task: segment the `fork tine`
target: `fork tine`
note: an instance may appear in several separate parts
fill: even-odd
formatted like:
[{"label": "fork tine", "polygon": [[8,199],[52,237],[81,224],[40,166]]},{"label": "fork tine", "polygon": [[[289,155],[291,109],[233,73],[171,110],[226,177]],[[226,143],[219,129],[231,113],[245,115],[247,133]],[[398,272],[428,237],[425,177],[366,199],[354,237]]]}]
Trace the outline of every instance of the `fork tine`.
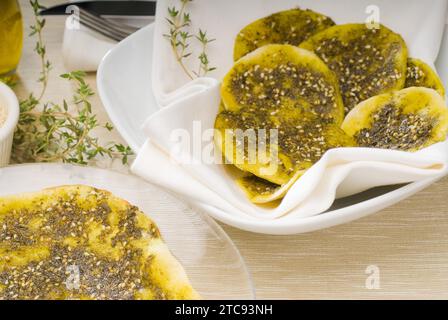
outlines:
[{"label": "fork tine", "polygon": [[100,18],[105,20],[111,25],[118,29],[123,30],[123,31],[133,33],[139,30],[139,28],[123,24],[112,20],[108,18],[105,18],[100,16]]},{"label": "fork tine", "polygon": [[100,28],[103,28],[115,33],[126,37],[127,36],[131,34],[131,32],[127,32],[112,25],[110,22],[103,18],[99,16],[93,14],[85,10],[81,9],[80,8],[81,18],[82,19],[87,19],[89,20]]},{"label": "fork tine", "polygon": [[126,31],[114,26],[110,24],[110,22],[103,18],[95,15],[83,9],[79,8],[79,13],[80,13],[79,17],[76,17],[81,24],[107,37],[117,41],[121,41],[128,36],[134,32]]},{"label": "fork tine", "polygon": [[107,29],[98,26],[97,24],[91,23],[91,21],[86,19],[81,19],[78,17],[76,17],[80,24],[84,26],[101,34],[106,37],[114,40],[119,42],[125,38],[124,36],[116,33],[110,30],[105,30]]},{"label": "fork tine", "polygon": [[100,28],[82,19],[79,21],[83,26],[87,27],[87,28],[97,32],[108,38],[119,42],[125,38],[121,35],[119,35],[109,32],[102,28]]}]

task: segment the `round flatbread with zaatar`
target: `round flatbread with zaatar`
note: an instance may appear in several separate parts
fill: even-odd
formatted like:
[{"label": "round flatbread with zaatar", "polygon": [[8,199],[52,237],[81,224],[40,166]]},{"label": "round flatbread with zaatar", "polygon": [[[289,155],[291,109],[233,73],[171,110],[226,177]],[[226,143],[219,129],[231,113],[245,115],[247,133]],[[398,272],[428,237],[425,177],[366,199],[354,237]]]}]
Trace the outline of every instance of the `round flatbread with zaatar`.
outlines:
[{"label": "round flatbread with zaatar", "polygon": [[192,287],[182,266],[171,253],[163,240],[156,224],[138,208],[106,191],[83,185],[72,185],[52,188],[37,192],[0,197],[0,300],[126,300],[141,299],[145,300],[162,299],[200,299],[199,295]]},{"label": "round flatbread with zaatar", "polygon": [[235,42],[234,51],[234,59],[235,61],[258,48],[268,44],[285,44],[298,45],[313,35],[335,24],[329,17],[315,12],[311,10],[304,10],[298,8],[279,12],[257,20],[244,27],[238,34]]},{"label": "round flatbread with zaatar", "polygon": [[347,116],[342,125],[342,129],[350,136],[354,138],[359,146],[407,151],[416,151],[435,143],[444,141],[448,133],[448,110],[443,99],[435,90],[421,87],[414,87],[373,97],[356,106]]},{"label": "round flatbread with zaatar", "polygon": [[405,84],[408,52],[406,44],[400,35],[382,25],[377,29],[369,29],[366,24],[347,24],[334,26],[319,33],[302,43],[300,47],[315,52],[329,67],[337,75],[346,112],[350,111],[359,103],[375,95],[402,89]]},{"label": "round flatbread with zaatar", "polygon": [[327,65],[312,52],[289,45],[283,45],[271,44],[258,49],[237,61],[224,78],[220,89],[225,110],[236,111],[243,107],[250,111],[260,113],[276,113],[281,109],[289,108],[301,110],[320,117],[324,123],[342,123],[344,113],[342,100],[339,90],[337,79]]}]

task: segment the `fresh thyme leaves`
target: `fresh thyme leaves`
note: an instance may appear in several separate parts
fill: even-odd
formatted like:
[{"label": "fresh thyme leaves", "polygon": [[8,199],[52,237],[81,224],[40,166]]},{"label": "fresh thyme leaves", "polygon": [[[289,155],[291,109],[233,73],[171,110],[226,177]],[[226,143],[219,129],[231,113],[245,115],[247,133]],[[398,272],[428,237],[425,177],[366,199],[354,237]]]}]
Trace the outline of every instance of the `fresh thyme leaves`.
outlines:
[{"label": "fresh thyme leaves", "polygon": [[96,115],[92,113],[91,106],[89,99],[94,93],[84,79],[85,74],[81,72],[73,72],[60,76],[75,83],[77,87],[73,99],[73,103],[78,113],[73,114],[69,112],[69,103],[64,99],[61,105],[46,102],[41,111],[35,111],[40,102],[32,96],[20,103],[21,112],[18,126],[14,135],[13,154],[13,161],[20,163],[25,162],[51,162],[60,161],[79,164],[86,164],[98,156],[121,157],[123,164],[127,164],[128,156],[132,154],[129,147],[118,144],[113,144],[106,146],[101,145],[96,137],[91,135],[93,129],[102,127],[110,131],[114,128],[108,123],[102,126],[97,122]]},{"label": "fresh thyme leaves", "polygon": [[14,135],[12,158],[15,163],[34,162],[55,162],[59,161],[84,165],[100,156],[106,156],[112,158],[121,158],[124,165],[128,162],[128,158],[132,153],[130,148],[121,144],[112,143],[105,145],[100,144],[97,138],[92,135],[94,129],[103,128],[109,131],[113,130],[113,126],[108,123],[103,125],[99,123],[92,109],[89,99],[95,94],[84,79],[85,73],[78,71],[61,75],[61,77],[70,81],[77,86],[71,103],[64,99],[60,105],[50,102],[42,103],[42,99],[46,91],[51,64],[47,59],[45,45],[42,38],[42,31],[45,25],[45,20],[37,18],[40,7],[38,0],[30,0],[36,18],[35,25],[31,27],[31,36],[37,36],[35,51],[41,59],[42,69],[40,77],[38,81],[42,83],[42,88],[37,98],[32,94],[20,102],[20,113],[19,122]]},{"label": "fresh thyme leaves", "polygon": [[184,63],[184,59],[190,56],[192,54],[186,52],[189,45],[187,42],[192,36],[186,31],[183,30],[191,25],[190,15],[184,12],[188,2],[193,0],[181,0],[181,9],[177,11],[176,7],[168,8],[169,17],[165,18],[170,25],[170,33],[164,36],[169,39],[173,52],[178,62],[182,68],[189,78],[193,79],[193,75],[191,73],[187,68]]},{"label": "fresh thyme leaves", "polygon": [[30,37],[37,36],[37,39],[35,49],[34,49],[40,58],[41,62],[41,73],[40,78],[37,80],[42,83],[42,89],[37,99],[39,101],[43,96],[46,90],[48,82],[48,76],[51,69],[51,65],[50,61],[46,59],[46,47],[42,37],[42,31],[45,25],[46,21],[45,19],[39,19],[39,10],[43,8],[40,4],[38,0],[29,0],[34,12],[35,24],[30,27],[31,31],[29,35]]},{"label": "fresh thyme leaves", "polygon": [[211,42],[215,40],[216,39],[208,39],[206,31],[202,31],[200,28],[198,34],[196,38],[202,45],[202,51],[198,57],[200,62],[198,72],[195,73],[197,77],[199,77],[207,74],[207,73],[212,71],[216,69],[216,67],[210,67],[209,65],[209,61],[208,56],[206,53],[207,45]]},{"label": "fresh thyme leaves", "polygon": [[[169,34],[164,35],[169,41],[176,59],[186,74],[190,79],[207,75],[207,73],[216,69],[215,67],[211,67],[207,53],[207,45],[216,39],[209,39],[206,32],[200,29],[197,34],[193,36],[188,30],[191,24],[190,14],[186,12],[186,5],[194,0],[180,0],[181,4],[180,9],[178,9],[174,6],[168,9],[168,16],[166,19],[170,27]],[[185,64],[185,60],[192,55],[192,51],[188,51],[191,37],[200,42],[202,48],[200,54],[198,55],[199,65],[197,71],[190,71]]]}]

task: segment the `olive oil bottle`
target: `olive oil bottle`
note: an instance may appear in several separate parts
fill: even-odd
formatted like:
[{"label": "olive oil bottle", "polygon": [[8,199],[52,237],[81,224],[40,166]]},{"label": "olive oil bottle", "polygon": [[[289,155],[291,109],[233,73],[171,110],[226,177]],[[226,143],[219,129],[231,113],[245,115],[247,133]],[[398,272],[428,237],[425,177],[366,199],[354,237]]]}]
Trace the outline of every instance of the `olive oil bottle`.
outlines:
[{"label": "olive oil bottle", "polygon": [[0,75],[6,75],[13,72],[16,68],[19,62],[21,56],[23,43],[23,27],[21,11],[17,0],[0,0]]}]

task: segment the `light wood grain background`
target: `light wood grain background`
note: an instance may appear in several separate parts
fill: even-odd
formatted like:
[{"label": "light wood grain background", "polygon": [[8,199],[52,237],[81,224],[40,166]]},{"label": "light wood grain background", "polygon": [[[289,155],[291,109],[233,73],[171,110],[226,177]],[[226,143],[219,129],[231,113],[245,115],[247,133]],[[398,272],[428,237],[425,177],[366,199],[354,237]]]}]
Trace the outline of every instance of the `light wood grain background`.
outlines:
[{"label": "light wood grain background", "polygon": [[[332,299],[336,298],[349,299],[389,299],[402,298],[406,299],[423,298],[448,299],[448,179],[444,179],[429,188],[399,204],[366,218],[344,225],[313,233],[293,236],[267,236],[248,233],[228,226],[222,226],[240,250],[247,263],[252,275],[258,298],[267,299]],[[54,66],[46,98],[55,101],[61,101],[63,97],[69,97],[72,89],[65,81],[58,78],[58,74],[65,73],[61,53],[61,44],[63,35],[64,17],[49,17],[45,30],[45,37],[49,57]],[[26,38],[22,60],[18,72],[21,79],[16,91],[21,95],[38,90],[39,86],[35,81],[39,71],[39,62],[33,51],[34,41]],[[370,265],[378,266],[380,273],[380,290],[370,290],[365,287],[366,276],[365,270]],[[33,17],[27,0],[20,0],[26,25],[29,25]],[[93,105],[101,120],[107,120],[107,115],[97,95],[93,100]],[[122,141],[117,131],[106,135],[98,133],[104,141]],[[94,74],[90,74],[87,80],[96,89]],[[48,5],[60,2],[56,0],[41,0],[42,4]],[[110,164],[98,164],[105,167]],[[117,169],[118,164],[112,164]]]}]

